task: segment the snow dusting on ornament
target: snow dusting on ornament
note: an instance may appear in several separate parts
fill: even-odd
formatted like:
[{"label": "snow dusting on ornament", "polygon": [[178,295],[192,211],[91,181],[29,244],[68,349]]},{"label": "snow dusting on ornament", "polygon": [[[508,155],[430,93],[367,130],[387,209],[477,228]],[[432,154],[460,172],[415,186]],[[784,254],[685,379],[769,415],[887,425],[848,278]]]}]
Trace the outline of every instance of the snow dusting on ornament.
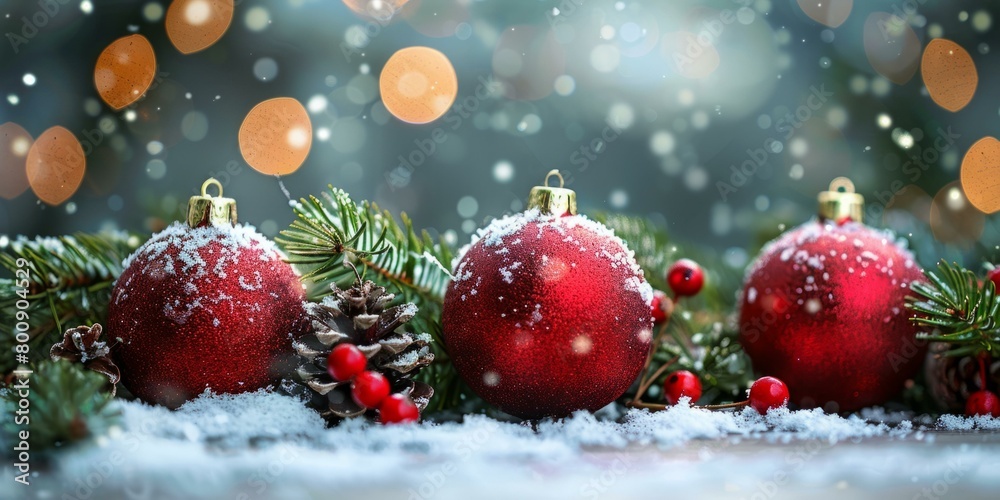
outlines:
[{"label": "snow dusting on ornament", "polygon": [[566,415],[580,409],[597,410],[620,396],[636,378],[650,346],[652,290],[628,247],[610,229],[581,215],[559,217],[543,214],[536,208],[494,221],[487,227],[479,230],[456,263],[454,280],[446,294],[443,321],[444,338],[459,374],[481,397],[508,413],[525,418]]},{"label": "snow dusting on ornament", "polygon": [[108,331],[113,338],[120,338],[121,342],[112,354],[123,375],[123,382],[132,393],[145,401],[174,407],[208,389],[221,393],[235,393],[256,390],[273,382],[279,377],[284,357],[291,353],[290,335],[297,333],[305,293],[297,276],[274,245],[249,225],[188,227],[178,221],[153,237],[123,262],[124,270],[115,285],[109,306]]},{"label": "snow dusting on ornament", "polygon": [[786,233],[763,248],[759,257],[748,270],[741,302],[740,339],[757,372],[779,378],[787,383],[793,403],[806,407],[822,407],[829,411],[851,411],[884,402],[901,390],[905,381],[914,375],[924,356],[925,348],[915,343],[916,328],[904,306],[910,283],[924,277],[913,256],[893,234],[873,229],[859,223],[812,220]]}]

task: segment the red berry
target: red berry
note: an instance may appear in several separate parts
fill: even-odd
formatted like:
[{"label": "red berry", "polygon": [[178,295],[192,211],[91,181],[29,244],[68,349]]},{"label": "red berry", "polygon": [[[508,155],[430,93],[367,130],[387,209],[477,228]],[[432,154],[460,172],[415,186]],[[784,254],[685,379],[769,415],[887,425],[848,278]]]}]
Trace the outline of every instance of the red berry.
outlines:
[{"label": "red berry", "polygon": [[704,272],[700,265],[689,259],[682,259],[675,262],[668,271],[667,276],[667,281],[670,287],[676,296],[693,296],[699,293],[704,283]]},{"label": "red berry", "polygon": [[689,397],[692,404],[700,398],[702,393],[702,387],[699,378],[691,372],[686,370],[673,372],[664,383],[664,398],[669,405],[676,405],[682,396]]},{"label": "red berry", "polygon": [[987,277],[989,280],[993,282],[997,291],[1000,292],[1000,266],[999,266],[988,272]]},{"label": "red berry", "polygon": [[348,381],[364,371],[367,366],[367,359],[360,349],[352,344],[339,344],[333,348],[327,359],[327,370],[333,379],[340,382]]},{"label": "red berry", "polygon": [[419,419],[420,415],[417,407],[409,397],[401,394],[393,394],[385,399],[379,407],[379,413],[381,424],[391,424],[415,422]]},{"label": "red berry", "polygon": [[1000,398],[993,392],[986,390],[982,390],[971,394],[967,400],[965,412],[966,416],[984,416],[988,415],[994,417],[1000,417]]},{"label": "red berry", "polygon": [[652,314],[654,324],[658,325],[666,322],[668,317],[667,309],[673,307],[669,297],[662,291],[658,290],[654,290],[653,297],[651,304]]},{"label": "red berry", "polygon": [[789,392],[785,383],[774,377],[766,376],[756,380],[751,387],[749,397],[749,405],[762,414],[766,414],[769,410],[787,405],[789,398]]},{"label": "red berry", "polygon": [[380,373],[372,371],[365,371],[355,377],[351,387],[353,400],[361,406],[367,408],[376,408],[389,396],[390,390],[390,385],[386,377]]}]

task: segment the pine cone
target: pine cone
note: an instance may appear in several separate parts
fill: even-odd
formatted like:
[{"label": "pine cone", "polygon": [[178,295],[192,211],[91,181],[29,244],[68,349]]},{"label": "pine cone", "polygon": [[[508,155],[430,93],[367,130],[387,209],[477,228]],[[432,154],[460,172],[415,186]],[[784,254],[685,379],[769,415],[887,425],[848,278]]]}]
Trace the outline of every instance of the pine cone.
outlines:
[{"label": "pine cone", "polygon": [[120,372],[109,356],[110,349],[105,342],[99,340],[102,333],[102,327],[99,323],[92,326],[79,326],[65,331],[63,341],[53,345],[50,351],[50,356],[53,361],[57,361],[61,359],[81,363],[87,368],[106,376],[112,387],[111,391],[112,397],[115,393],[115,385],[120,379]]},{"label": "pine cone", "polygon": [[[964,412],[966,401],[971,393],[982,390],[979,362],[977,358],[970,356],[947,356],[943,355],[952,345],[941,342],[935,342],[930,344],[925,364],[925,375],[930,394],[935,402],[943,409],[951,412],[960,413]],[[1000,359],[990,358],[986,365],[988,389],[995,390],[1000,387]]]},{"label": "pine cone", "polygon": [[414,335],[403,330],[403,325],[413,318],[417,311],[416,305],[410,303],[386,308],[395,296],[371,281],[363,281],[359,278],[353,286],[345,291],[333,285],[333,294],[319,303],[307,303],[305,309],[312,330],[295,340],[293,346],[301,362],[291,379],[283,382],[282,388],[290,394],[302,396],[328,420],[333,421],[365,414],[367,410],[354,402],[351,396],[351,382],[337,382],[327,371],[327,359],[334,346],[344,342],[356,345],[368,359],[368,369],[379,372],[389,380],[392,392],[408,395],[422,412],[435,392],[430,385],[411,379],[421,368],[430,364],[435,358],[429,347],[430,334]]}]

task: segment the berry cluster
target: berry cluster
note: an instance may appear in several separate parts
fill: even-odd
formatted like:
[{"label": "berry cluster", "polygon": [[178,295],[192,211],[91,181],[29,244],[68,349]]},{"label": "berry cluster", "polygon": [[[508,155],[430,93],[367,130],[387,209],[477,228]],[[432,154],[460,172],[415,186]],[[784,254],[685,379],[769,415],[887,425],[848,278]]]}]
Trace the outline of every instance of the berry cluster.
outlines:
[{"label": "berry cluster", "polygon": [[390,394],[390,384],[387,378],[379,372],[367,370],[368,360],[362,351],[353,344],[342,343],[333,348],[327,359],[327,370],[331,377],[340,382],[352,381],[351,390],[352,397],[357,404],[368,409],[378,409],[381,423],[388,424],[414,422],[419,419],[419,410],[410,398],[401,394]]},{"label": "berry cluster", "polygon": [[[773,409],[786,406],[789,400],[789,392],[787,386],[780,380],[774,377],[767,376],[757,379],[751,386],[748,400],[731,404],[704,407],[711,409],[735,408],[749,405],[762,415]],[[685,370],[681,370],[668,375],[663,388],[664,398],[668,405],[676,405],[681,397],[688,397],[693,403],[701,397],[702,389],[700,381],[695,373]]]}]

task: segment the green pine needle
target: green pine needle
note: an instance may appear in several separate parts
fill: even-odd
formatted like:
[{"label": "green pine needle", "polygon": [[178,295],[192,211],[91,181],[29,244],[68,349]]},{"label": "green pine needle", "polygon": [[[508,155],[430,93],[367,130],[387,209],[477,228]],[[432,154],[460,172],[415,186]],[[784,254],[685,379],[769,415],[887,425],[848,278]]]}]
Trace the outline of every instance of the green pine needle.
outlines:
[{"label": "green pine needle", "polygon": [[32,453],[48,451],[57,446],[64,446],[104,434],[117,418],[117,413],[109,404],[113,397],[105,390],[108,381],[106,377],[85,368],[80,364],[66,361],[43,361],[34,366],[28,380],[30,407],[27,426],[15,421],[14,416],[22,395],[10,387],[4,389],[0,403],[9,419],[5,419],[2,425],[5,440],[16,443],[21,440],[19,435],[20,431],[29,431],[28,440]]},{"label": "green pine needle", "polygon": [[[122,232],[31,238],[19,237],[0,248],[0,265],[7,270],[15,279],[0,279],[0,325],[12,327],[25,318],[28,325],[29,342],[34,358],[47,357],[49,347],[61,339],[65,328],[91,324],[104,321],[113,283],[121,273],[123,260],[143,243],[139,237]],[[15,342],[14,335],[2,335],[0,339],[0,351],[11,352]],[[14,356],[5,356],[0,359],[0,372],[8,373],[15,368]]]},{"label": "green pine needle", "polygon": [[466,401],[478,399],[461,382],[444,351],[440,323],[444,295],[452,276],[445,266],[450,264],[453,257],[452,250],[443,240],[434,241],[427,231],[417,233],[405,213],[400,216],[402,225],[388,212],[369,202],[356,205],[345,191],[329,186],[328,192],[301,200],[294,208],[298,218],[277,239],[292,264],[304,272],[303,280],[313,284],[309,298],[316,300],[330,293],[333,283],[342,288],[349,288],[355,280],[354,270],[344,264],[350,262],[366,275],[369,271],[375,275],[374,281],[380,282],[397,294],[396,303],[413,302],[420,312],[410,323],[417,333],[429,333],[434,340],[435,363],[421,371],[416,378],[433,386],[436,392],[428,407],[430,411],[455,408]]},{"label": "green pine needle", "polygon": [[1000,302],[994,283],[987,278],[981,284],[975,273],[956,264],[950,264],[942,260],[936,273],[931,271],[925,273],[929,283],[919,282],[911,284],[910,289],[915,295],[908,296],[906,306],[917,314],[911,320],[920,325],[927,327],[931,331],[918,334],[922,339],[951,343],[953,348],[946,353],[950,356],[974,356],[987,353],[994,357],[1000,356]]}]

